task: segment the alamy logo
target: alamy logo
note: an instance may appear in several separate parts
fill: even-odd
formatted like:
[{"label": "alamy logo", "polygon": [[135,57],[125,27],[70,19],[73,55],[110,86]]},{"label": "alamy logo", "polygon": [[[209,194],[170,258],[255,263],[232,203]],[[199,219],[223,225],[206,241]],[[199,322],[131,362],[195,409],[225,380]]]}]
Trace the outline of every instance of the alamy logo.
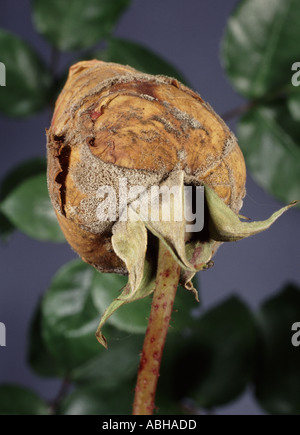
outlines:
[{"label": "alamy logo", "polygon": [[0,346],[6,346],[6,328],[4,323],[0,322]]},{"label": "alamy logo", "polygon": [[300,345],[300,322],[295,322],[292,326],[292,331],[294,331],[295,332],[292,337],[291,342],[292,340],[292,345],[295,347],[299,347]]},{"label": "alamy logo", "polygon": [[296,71],[292,76],[291,81],[292,85],[296,87],[300,86],[300,62],[294,62],[292,66],[292,71]]},{"label": "alamy logo", "polygon": [[6,68],[4,63],[0,62],[0,86],[6,86]]},{"label": "alamy logo", "polygon": [[[98,189],[97,196],[99,203],[97,207],[96,214],[98,221],[103,222],[108,221],[115,222],[119,213],[119,221],[136,220],[140,218],[145,222],[149,221],[154,222],[162,221],[167,222],[185,222],[185,226],[186,232],[200,232],[204,226],[204,186],[184,186],[183,189],[179,186],[175,186],[169,187],[165,185],[161,186],[154,185],[147,189],[143,186],[137,185],[128,187],[127,177],[119,178],[119,183],[118,190],[111,186],[102,186]],[[128,216],[128,203],[135,214]]]}]

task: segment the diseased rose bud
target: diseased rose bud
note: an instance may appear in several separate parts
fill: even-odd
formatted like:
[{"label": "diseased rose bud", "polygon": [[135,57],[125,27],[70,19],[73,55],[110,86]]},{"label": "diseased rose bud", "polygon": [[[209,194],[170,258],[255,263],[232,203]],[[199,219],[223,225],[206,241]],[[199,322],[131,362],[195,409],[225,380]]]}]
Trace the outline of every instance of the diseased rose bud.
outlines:
[{"label": "diseased rose bud", "polygon": [[68,80],[57,102],[51,127],[48,133],[49,185],[50,195],[66,238],[83,259],[104,272],[127,272],[124,264],[113,251],[110,243],[112,222],[99,222],[96,217],[98,188],[104,185],[112,185],[118,190],[118,180],[125,176],[130,184],[148,187],[161,182],[175,169],[184,170],[184,184],[195,184],[204,183],[213,188],[222,199],[236,212],[240,210],[245,192],[245,166],[243,157],[235,138],[224,123],[206,103],[195,93],[171,78],[143,74],[125,66],[97,61],[79,62],[71,68]]},{"label": "diseased rose bud", "polygon": [[[120,298],[112,304],[104,316],[103,321],[120,305],[147,295],[153,291],[153,269],[155,262],[151,260],[149,233],[164,241],[182,268],[181,281],[186,288],[195,292],[190,280],[197,271],[206,268],[219,245],[225,241],[237,240],[266,229],[286,208],[282,209],[265,222],[241,222],[238,215],[245,192],[246,171],[243,157],[235,137],[222,120],[200,96],[173,78],[145,74],[126,66],[93,60],[78,63],[71,67],[67,82],[57,101],[51,126],[47,133],[48,139],[48,183],[50,195],[58,220],[67,240],[82,259],[102,272],[129,273],[129,281]],[[149,196],[146,209],[156,213],[157,219],[149,219],[140,208],[133,208],[133,203],[142,192],[149,193],[153,185],[170,189],[176,185],[185,202],[184,186],[205,186],[205,220],[203,232],[186,232],[186,219],[177,220],[173,217],[179,205],[177,199],[171,198],[170,203],[172,213],[169,222],[162,219],[162,206],[161,202],[150,203]],[[133,189],[139,185],[139,192]]]}]

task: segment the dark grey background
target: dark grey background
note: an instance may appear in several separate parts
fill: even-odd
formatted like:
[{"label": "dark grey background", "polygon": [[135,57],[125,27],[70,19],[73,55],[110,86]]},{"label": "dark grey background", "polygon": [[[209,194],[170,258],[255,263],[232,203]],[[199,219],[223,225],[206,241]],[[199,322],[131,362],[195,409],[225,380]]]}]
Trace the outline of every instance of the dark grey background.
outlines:
[{"label": "dark grey background", "polygon": [[[115,34],[144,44],[170,61],[182,71],[192,85],[214,108],[220,115],[241,103],[242,99],[235,93],[226,78],[222,69],[219,54],[221,37],[228,17],[238,0],[134,0],[131,7],[119,21]],[[1,278],[0,309],[0,321],[7,325],[7,347],[0,347],[0,382],[15,382],[31,387],[48,399],[57,393],[59,382],[44,380],[35,376],[27,366],[25,360],[27,333],[29,322],[38,300],[47,288],[52,276],[59,267],[74,256],[69,247],[63,244],[40,243],[16,232],[8,243],[0,246],[0,274]],[[211,306],[235,292],[253,307],[257,307],[267,297],[278,290],[288,281],[300,284],[299,253],[300,236],[299,231],[299,211],[291,210],[285,215],[267,232],[240,242],[223,245],[216,257],[214,268],[200,275],[202,299],[205,307]],[[18,121],[0,117],[1,147],[0,172],[1,177],[17,164],[28,158],[45,155],[45,128],[49,125],[50,113],[45,112],[27,120]],[[33,45],[48,63],[50,56],[50,46],[34,32],[31,21],[29,0],[0,0],[0,26],[13,31]],[[242,213],[256,219],[265,218],[282,205],[260,189],[248,174],[247,192]],[[238,401],[218,410],[219,414],[258,414],[262,412],[252,398],[252,394],[249,390]],[[62,66],[69,60],[69,56],[62,58]],[[229,125],[234,129],[234,123]]]}]

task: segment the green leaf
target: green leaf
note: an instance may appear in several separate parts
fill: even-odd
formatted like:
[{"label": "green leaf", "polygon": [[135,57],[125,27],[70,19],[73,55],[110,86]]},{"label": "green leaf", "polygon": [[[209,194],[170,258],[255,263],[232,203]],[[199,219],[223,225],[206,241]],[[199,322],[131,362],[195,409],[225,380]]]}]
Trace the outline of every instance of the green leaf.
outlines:
[{"label": "green leaf", "polygon": [[300,150],[299,143],[300,137],[298,124],[289,116],[287,108],[282,104],[274,104],[271,106],[262,106],[253,109],[243,116],[238,125],[238,132],[239,142],[243,151],[248,167],[255,181],[269,193],[285,203],[291,201],[300,199],[300,173],[299,169],[300,161]]},{"label": "green leaf", "polygon": [[[26,180],[31,177],[38,174],[46,173],[46,159],[42,158],[36,158],[29,160],[22,163],[10,171],[4,178],[1,183],[0,188],[0,203],[16,188],[20,185]],[[15,227],[9,219],[0,211],[0,237],[5,239],[14,231]]]},{"label": "green leaf", "polygon": [[[238,127],[238,136],[250,171],[256,181],[272,195],[285,203],[299,198],[300,188],[300,176],[298,168],[300,163],[299,130],[297,122],[300,118],[299,95],[298,88],[292,84],[292,78],[295,73],[292,67],[298,58],[299,50],[300,28],[298,24],[300,15],[300,3],[295,0],[290,0],[283,2],[279,0],[267,0],[263,3],[259,0],[242,0],[229,20],[223,43],[223,59],[226,71],[234,87],[243,95],[250,98],[261,99],[259,104],[242,118]],[[267,101],[273,105],[267,105]]]},{"label": "green leaf", "polygon": [[208,311],[196,322],[194,327],[188,334],[177,341],[177,346],[173,348],[173,361],[167,366],[167,371],[172,373],[170,385],[174,398],[178,401],[186,397],[192,398],[201,407],[209,409],[229,402],[236,398],[243,392],[251,378],[253,373],[256,353],[257,337],[255,322],[252,314],[245,304],[236,297],[232,297],[221,304]]},{"label": "green leaf", "polygon": [[[102,388],[101,382],[78,388],[65,399],[61,403],[59,411],[59,415],[127,415],[131,414],[131,410],[133,399],[133,385],[129,384],[124,384],[117,389],[108,391]],[[103,422],[100,428],[101,430],[103,427]]]},{"label": "green leaf", "polygon": [[52,0],[50,3],[43,0],[33,0],[33,20],[37,30],[40,33],[57,48],[64,51],[87,48],[109,35],[121,14],[125,11],[131,0],[73,0],[71,5],[69,0]]},{"label": "green leaf", "polygon": [[[120,306],[106,322],[111,325],[122,331],[137,334],[143,334],[146,332],[151,306],[152,298],[149,296]],[[120,294],[120,289],[125,286],[127,282],[127,278],[120,275],[112,274],[101,274],[101,286],[92,288],[92,295],[95,305],[101,312],[105,311],[113,299],[117,299]],[[169,332],[178,331],[188,326],[194,321],[191,315],[191,310],[199,306],[191,293],[180,286],[177,292],[174,304],[171,325]],[[196,280],[194,277],[193,282],[195,287],[197,288]]]},{"label": "green leaf", "polygon": [[106,331],[109,336],[110,344],[109,350],[102,352],[79,367],[73,370],[71,376],[77,385],[85,386],[89,383],[93,384],[96,382],[100,384],[102,389],[113,390],[122,384],[131,380],[135,382],[140,358],[140,352],[142,348],[144,336],[140,335],[133,335],[121,332],[111,327]]},{"label": "green leaf", "polygon": [[256,396],[259,402],[264,409],[271,414],[280,415],[300,415],[300,354],[299,347],[293,347],[291,340],[293,335],[292,326],[295,322],[300,322],[300,289],[294,285],[290,284],[285,287],[279,294],[265,302],[262,307],[259,314],[258,319],[261,331],[261,348],[259,354],[257,379],[255,383],[256,391]]},{"label": "green leaf", "polygon": [[300,121],[300,92],[294,92],[289,96],[287,104],[288,104],[288,108],[290,112],[290,113],[295,121]]},{"label": "green leaf", "polygon": [[95,52],[94,57],[107,62],[114,62],[130,66],[140,71],[150,74],[159,74],[177,78],[179,80],[183,83],[187,83],[186,79],[183,76],[175,67],[158,55],[142,45],[135,42],[123,39],[110,38],[106,50]]},{"label": "green leaf", "polygon": [[[180,331],[189,328],[195,327],[197,321],[194,315],[193,316],[193,311],[198,309],[200,305],[195,299],[193,292],[187,290],[181,286],[179,286],[176,295],[173,307],[173,311],[170,323],[169,334],[173,332]],[[196,275],[192,280],[193,286],[199,294],[199,286],[197,282]]]},{"label": "green leaf", "polygon": [[29,340],[27,354],[27,359],[29,364],[36,374],[45,377],[62,377],[64,374],[64,372],[48,349],[44,339],[42,336],[42,318],[41,305],[39,304],[35,312],[32,320],[30,325],[29,334]]},{"label": "green leaf", "polygon": [[[133,313],[132,303],[136,303],[140,300],[146,298],[154,291],[155,285],[155,277],[153,273],[154,271],[153,265],[149,262],[145,260],[144,267],[144,274],[141,283],[134,293],[131,290],[129,283],[122,289],[122,293],[117,296],[104,312],[102,316],[96,332],[97,340],[105,347],[107,347],[107,343],[106,339],[102,333],[102,328],[110,317],[110,322],[121,329],[133,332],[138,332],[135,327],[133,322],[131,322],[131,318],[128,318],[128,323],[119,323],[120,321],[115,314],[112,318],[111,315],[115,313],[122,307],[124,308],[122,313],[126,313],[126,309],[124,307],[127,304],[131,304],[129,311]],[[142,313],[142,319],[139,312],[133,316],[133,318],[137,318],[138,324],[142,320],[144,324],[144,313]],[[134,313],[138,311],[136,304]]]},{"label": "green leaf", "polygon": [[1,182],[0,191],[0,201],[6,198],[13,190],[19,186],[25,181],[30,178],[36,175],[46,173],[47,167],[46,158],[37,157],[32,159],[25,161],[11,170],[5,177]]},{"label": "green leaf", "polygon": [[167,391],[162,391],[162,389],[158,389],[156,396],[155,402],[156,406],[155,408],[154,415],[183,415],[189,413],[187,412],[185,413],[183,408],[181,405],[181,403],[176,401],[172,398],[170,398]]},{"label": "green leaf", "polygon": [[[113,298],[118,296],[119,291],[127,279],[119,275],[113,274],[101,274],[88,265],[78,259],[67,264],[57,272],[50,287],[44,297],[42,304],[42,322],[43,336],[50,352],[71,377],[73,372],[75,377],[79,378],[84,375],[75,374],[75,370],[83,371],[86,364],[94,365],[92,359],[99,357],[101,360],[104,350],[97,341],[95,335],[96,330],[101,316]],[[123,331],[133,333],[141,333],[145,331],[150,310],[150,300],[144,299],[144,305],[135,303],[128,305],[128,310],[124,307],[110,319],[108,323]]]},{"label": "green leaf", "polygon": [[0,415],[45,415],[49,414],[49,409],[46,403],[34,392],[27,388],[15,385],[7,384],[2,384],[0,387]]},{"label": "green leaf", "polygon": [[99,321],[100,313],[95,307],[91,295],[92,289],[100,287],[101,283],[101,274],[97,272],[91,267],[79,260],[75,260],[65,265],[56,273],[51,284],[42,301],[42,322],[43,336],[47,344],[48,348],[54,357],[67,372],[85,363],[90,359],[104,351],[97,341],[95,336],[95,332]]},{"label": "green leaf", "polygon": [[[120,291],[126,284],[129,278],[116,274],[101,274],[101,283],[99,280],[99,286],[92,288],[92,295],[94,303],[100,312],[107,311],[108,315],[113,314],[110,318],[106,317],[108,323],[123,331],[134,333],[142,334],[146,331],[147,323],[147,319],[150,313],[151,301],[150,297],[146,297],[142,299],[135,300],[127,304],[125,304],[123,300],[117,300],[120,296]],[[113,305],[111,311],[108,312],[107,307],[111,304]],[[118,304],[116,309],[114,304]],[[101,325],[104,324],[104,320]]]},{"label": "green leaf", "polygon": [[46,240],[56,242],[61,242],[66,241],[57,222],[56,216],[50,201],[47,187],[46,174],[42,174],[30,178],[14,189],[5,199],[0,206],[2,213],[20,230],[30,237],[39,240]]},{"label": "green leaf", "polygon": [[277,92],[291,85],[292,65],[299,57],[300,25],[299,27],[300,5],[299,0],[264,0],[242,0],[229,19],[223,42],[222,56],[226,72],[236,90],[246,97],[257,98],[271,92]]},{"label": "green leaf", "polygon": [[30,46],[25,42],[16,36],[0,28],[0,44],[1,62],[5,65],[6,71],[6,86],[1,86],[0,91],[0,112],[8,116],[15,117],[24,117],[35,113],[41,109],[47,104],[51,80],[50,75],[42,61]]},{"label": "green leaf", "polygon": [[14,230],[15,228],[6,216],[0,211],[0,240],[5,241],[6,241]]}]

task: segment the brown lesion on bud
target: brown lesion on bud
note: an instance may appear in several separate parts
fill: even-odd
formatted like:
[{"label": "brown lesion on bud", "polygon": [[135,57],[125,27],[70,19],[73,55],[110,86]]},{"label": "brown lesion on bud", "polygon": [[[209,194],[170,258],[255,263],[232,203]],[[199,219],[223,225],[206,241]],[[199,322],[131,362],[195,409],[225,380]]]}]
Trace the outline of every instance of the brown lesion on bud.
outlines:
[{"label": "brown lesion on bud", "polygon": [[51,183],[51,189],[49,185],[49,190],[51,198],[54,204],[56,209],[59,209],[61,213],[65,215],[64,207],[65,201],[65,181],[69,166],[69,157],[71,150],[69,145],[65,146],[65,135],[56,135],[52,133],[51,129],[46,131],[48,139],[48,180],[54,180],[54,183]]},{"label": "brown lesion on bud", "polygon": [[55,179],[56,183],[60,184],[60,189],[59,187],[60,193],[61,208],[61,212],[65,217],[66,215],[65,209],[66,197],[66,180],[69,170],[69,165],[71,149],[70,145],[66,145],[61,147],[60,152],[58,156],[58,160],[61,168],[61,172],[59,172]]}]

